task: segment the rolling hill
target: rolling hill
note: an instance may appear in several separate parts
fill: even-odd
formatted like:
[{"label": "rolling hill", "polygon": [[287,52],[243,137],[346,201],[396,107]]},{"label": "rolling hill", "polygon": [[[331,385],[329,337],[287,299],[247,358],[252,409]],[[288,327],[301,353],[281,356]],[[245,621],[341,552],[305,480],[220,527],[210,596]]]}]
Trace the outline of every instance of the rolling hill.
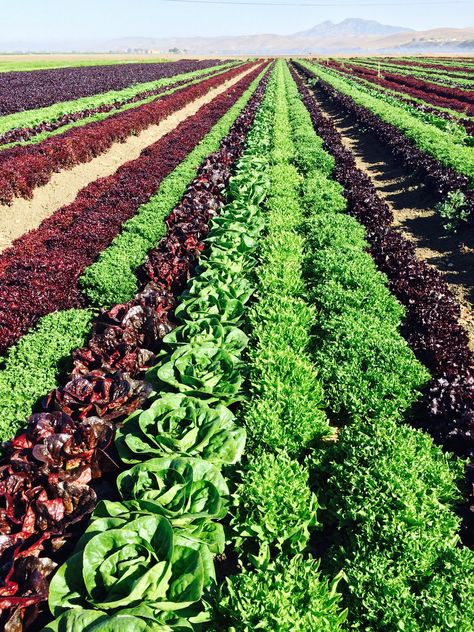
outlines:
[{"label": "rolling hill", "polygon": [[0,51],[5,52],[76,52],[157,53],[174,53],[205,56],[212,55],[264,55],[357,54],[397,53],[401,54],[420,53],[467,53],[474,52],[474,26],[461,29],[441,28],[425,31],[415,31],[409,28],[382,24],[376,21],[349,18],[339,23],[326,21],[302,31],[290,35],[264,34],[241,36],[193,37],[171,37],[165,38],[143,37],[127,37],[110,40],[92,41],[58,42],[54,45],[37,42],[21,42],[9,43],[0,41]]}]

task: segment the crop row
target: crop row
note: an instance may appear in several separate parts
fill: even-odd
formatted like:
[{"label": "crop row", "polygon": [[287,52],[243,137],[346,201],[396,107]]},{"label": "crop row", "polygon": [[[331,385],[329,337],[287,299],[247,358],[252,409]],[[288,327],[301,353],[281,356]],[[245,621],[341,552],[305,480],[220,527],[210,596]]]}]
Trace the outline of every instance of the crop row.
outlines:
[{"label": "crop row", "polygon": [[24,143],[30,141],[34,143],[40,142],[49,136],[64,132],[71,127],[101,120],[109,115],[130,107],[134,105],[141,105],[170,90],[174,90],[197,79],[202,79],[227,69],[229,64],[222,64],[177,75],[156,81],[132,86],[119,91],[113,91],[80,99],[66,103],[56,104],[50,107],[9,116],[5,116],[0,119],[0,149],[4,150],[16,143]]},{"label": "crop row", "polygon": [[[17,519],[8,523],[10,530],[9,542],[3,550],[2,570],[7,575],[0,604],[5,616],[15,620],[24,616],[27,607],[25,622],[34,617],[38,606],[47,597],[47,577],[55,567],[50,557],[57,559],[56,550],[71,537],[71,526],[93,510],[98,494],[104,494],[104,483],[98,486],[95,480],[116,469],[117,458],[110,450],[113,433],[112,420],[118,421],[142,402],[150,388],[140,378],[161,345],[160,340],[172,327],[167,315],[175,303],[172,291],[180,291],[202,247],[200,241],[207,231],[207,221],[222,207],[223,193],[233,164],[241,152],[246,131],[250,127],[263,94],[262,83],[224,141],[220,150],[205,161],[183,200],[168,220],[169,232],[152,253],[143,269],[144,276],[149,275],[147,287],[129,303],[117,306],[101,317],[88,347],[75,353],[75,368],[70,382],[50,395],[46,403],[46,413],[32,416],[26,431],[20,433],[9,445],[9,455],[4,459],[2,478],[19,493],[13,495]],[[161,535],[169,534],[165,520],[158,520]],[[94,370],[88,370],[88,363],[94,363]],[[23,495],[26,488],[36,492]],[[25,529],[30,537],[23,540]],[[30,498],[25,507],[22,499]],[[193,198],[202,202],[196,206]]]},{"label": "crop row", "polygon": [[[169,217],[169,233],[141,268],[142,291],[133,302],[113,308],[100,319],[88,347],[75,354],[72,380],[49,396],[44,414],[32,417],[28,430],[16,436],[2,470],[4,484],[30,493],[5,496],[17,500],[16,511],[2,514],[17,546],[3,552],[1,568],[7,572],[6,590],[0,601],[12,616],[10,625],[31,621],[58,556],[51,552],[82,527],[61,527],[92,512],[97,495],[110,499],[100,503],[73,554],[52,579],[49,601],[56,620],[46,630],[175,629],[222,629],[339,630],[345,625],[370,630],[470,630],[474,614],[473,586],[474,554],[460,546],[455,508],[463,464],[443,453],[425,433],[404,425],[429,376],[399,333],[405,311],[390,293],[386,277],[375,269],[362,226],[345,214],[344,189],[331,176],[352,171],[348,162],[340,167],[313,131],[314,107],[303,89],[304,104],[285,63],[280,60],[246,142],[245,138],[264,92],[262,86],[220,151],[203,165],[193,189]],[[113,447],[113,426],[131,412],[117,434],[116,451],[131,468],[117,477],[118,496],[110,486],[120,461]],[[186,281],[203,246],[205,250],[195,276],[176,307],[177,277]],[[247,145],[234,178],[229,181],[230,167]],[[247,455],[237,471],[245,440],[242,423],[248,432]],[[19,521],[30,538],[16,537]],[[226,184],[231,202],[222,209]],[[26,588],[17,602],[19,577]],[[37,538],[42,528],[54,537]],[[47,496],[55,486],[59,493],[54,499]]]},{"label": "crop row", "polygon": [[[403,106],[415,116],[439,128],[452,134],[454,140],[460,143],[472,146],[473,142],[469,136],[474,136],[474,121],[455,111],[430,104],[424,99],[418,99],[407,94],[407,93],[385,88],[369,80],[359,78],[351,77],[352,81],[357,82],[356,86],[364,88],[380,98],[396,105]],[[343,75],[348,79],[348,75]]]},{"label": "crop row", "polygon": [[[434,83],[427,81],[419,80],[416,76],[408,75],[402,75],[398,73],[383,72],[383,76],[387,81],[395,83],[400,86],[414,89],[424,93],[433,94],[451,101],[464,110],[468,114],[472,114],[474,106],[474,91],[458,88],[453,88],[446,86],[439,82]],[[378,74],[377,70],[353,64],[347,66],[357,73],[365,74],[373,79],[377,78]],[[453,105],[453,109],[457,109]]]},{"label": "crop row", "polygon": [[294,153],[283,70],[283,62],[279,62],[276,84],[268,112],[269,150],[260,157],[265,162],[269,180],[262,218],[265,224],[265,236],[258,250],[257,285],[256,298],[248,317],[248,331],[251,342],[248,358],[249,370],[249,397],[240,416],[245,424],[248,436],[248,457],[244,462],[232,495],[229,526],[233,551],[238,555],[239,564],[221,587],[215,600],[217,628],[245,631],[276,626],[281,630],[320,630],[326,632],[340,629],[346,615],[339,607],[340,598],[336,591],[337,580],[330,582],[318,572],[318,563],[309,547],[310,537],[318,530],[318,500],[310,488],[309,465],[303,456],[331,434],[323,406],[323,392],[309,355],[311,325],[315,318],[314,310],[307,304],[302,275],[304,240],[299,232],[303,219],[300,191],[301,179],[293,162]]},{"label": "crop row", "polygon": [[105,120],[86,124],[78,128],[73,128],[59,135],[48,138],[38,144],[15,147],[0,152],[0,202],[4,204],[11,203],[14,197],[31,197],[35,188],[47,184],[54,173],[88,161],[108,150],[114,143],[123,142],[130,136],[139,133],[151,125],[156,125],[165,118],[224,82],[249,69],[250,64],[240,68],[232,68],[226,72],[173,92],[144,105],[115,114]]},{"label": "crop row", "polygon": [[[223,554],[225,538],[220,520],[227,512],[228,486],[220,471],[223,465],[231,465],[240,458],[245,444],[245,431],[237,426],[228,407],[240,399],[243,374],[242,354],[248,340],[239,326],[252,290],[248,277],[261,224],[248,221],[246,204],[259,201],[263,173],[256,174],[253,163],[254,174],[246,196],[227,205],[212,222],[197,273],[182,296],[175,314],[179,324],[164,340],[164,351],[146,375],[156,391],[147,401],[147,407],[128,418],[119,432],[117,446],[122,459],[133,466],[118,477],[119,501],[101,503],[93,514],[90,526],[71,557],[52,579],[49,601],[53,615],[63,615],[55,625],[73,625],[81,630],[92,616],[100,617],[111,626],[127,621],[137,627],[143,619],[165,626],[189,626],[206,621],[206,593],[215,580],[213,557]],[[110,556],[125,561],[127,567],[135,569],[128,580],[106,564],[93,562],[94,551],[105,546],[103,560]],[[146,550],[144,524],[151,524],[157,532],[145,559],[139,548],[127,546],[130,539]],[[91,561],[95,568],[93,584],[89,580],[88,571]],[[241,176],[241,162],[236,175]],[[196,442],[196,431],[202,436]]]},{"label": "crop row", "polygon": [[119,90],[138,83],[143,83],[214,66],[215,60],[181,60],[183,61],[152,64],[117,64],[106,66],[75,67],[26,72],[9,72],[0,74],[0,115],[43,107],[56,103],[113,90]]},{"label": "crop row", "polygon": [[[98,625],[141,624],[140,619],[171,625],[199,624],[212,627],[221,617],[234,628],[245,631],[277,619],[282,630],[296,623],[329,631],[338,628],[345,615],[338,611],[334,587],[319,578],[316,561],[290,552],[305,548],[307,527],[314,523],[316,506],[308,485],[308,469],[289,457],[256,454],[246,463],[245,474],[232,500],[240,506],[231,523],[243,541],[234,547],[244,557],[266,557],[251,555],[255,543],[280,544],[284,551],[263,568],[239,574],[227,581],[223,595],[213,595],[212,561],[202,572],[200,564],[186,565],[186,584],[182,575],[183,536],[203,557],[210,547],[212,555],[223,551],[223,533],[209,519],[223,518],[227,508],[217,501],[230,493],[212,468],[212,462],[222,465],[222,441],[230,458],[236,458],[237,428],[232,425],[232,415],[224,406],[241,399],[242,371],[241,353],[248,340],[237,326],[245,316],[244,306],[252,294],[251,276],[259,235],[267,228],[258,280],[259,295],[273,302],[272,323],[264,322],[265,304],[256,307],[249,332],[260,331],[260,349],[252,354],[253,376],[261,390],[256,401],[267,402],[267,418],[274,421],[273,430],[293,438],[294,446],[301,446],[298,412],[305,411],[308,432],[315,439],[330,432],[322,412],[313,411],[319,393],[313,391],[315,376],[308,380],[308,361],[300,356],[309,339],[307,322],[295,327],[295,349],[288,349],[287,329],[280,326],[292,321],[279,318],[276,304],[280,297],[301,313],[304,302],[296,298],[293,276],[286,270],[286,262],[296,261],[292,253],[302,243],[294,228],[285,228],[288,211],[298,211],[298,176],[284,154],[289,132],[281,74],[276,101],[270,92],[247,144],[247,152],[229,189],[234,200],[215,221],[207,242],[210,247],[175,314],[184,323],[165,338],[166,353],[148,373],[159,395],[151,396],[151,408],[132,414],[119,433],[118,448],[122,458],[133,463],[153,455],[158,457],[137,465],[119,477],[120,502],[100,505],[85,539],[52,581],[50,601],[55,614],[64,613],[51,629],[68,624],[79,630],[96,620]],[[150,524],[154,515],[167,517],[174,527],[174,540],[182,548],[171,559],[169,580],[160,582],[161,601],[148,574],[163,553],[162,547],[147,555],[145,563],[137,566],[139,551],[124,544],[137,541],[135,530],[148,535],[142,523],[146,514]],[[135,572],[129,581],[115,582],[110,565],[93,562],[93,551],[100,547],[105,556],[117,552]],[[200,501],[201,514],[196,514],[192,491],[194,482],[209,493],[214,485],[213,505]],[[197,444],[194,428],[206,422],[208,430],[221,428],[219,442],[208,443],[207,431]],[[273,136],[272,108],[276,108],[273,164],[267,176],[269,164],[268,138]],[[177,489],[186,483],[186,505],[171,502]],[[289,490],[302,492],[294,496],[291,508],[280,502]],[[258,209],[267,191],[271,191],[265,216]],[[269,405],[277,394],[278,411],[273,416]],[[90,583],[88,570],[93,563],[97,582]],[[289,412],[294,423],[285,429],[285,412]],[[280,379],[287,392],[279,393],[274,379]],[[305,394],[300,393],[300,378],[307,381]],[[185,604],[181,586],[189,587]],[[311,414],[319,426],[310,428]],[[253,426],[245,411],[248,430]],[[287,175],[293,175],[289,192]],[[275,351],[281,362],[272,362]],[[252,419],[259,423],[260,415],[253,414]],[[159,530],[166,534],[162,518]],[[293,361],[301,362],[292,370]]]},{"label": "crop row", "polygon": [[424,79],[430,82],[436,82],[443,87],[458,87],[471,90],[474,86],[474,76],[470,73],[449,71],[449,72],[426,68],[414,65],[404,66],[399,65],[383,60],[376,61],[370,60],[359,59],[355,60],[350,60],[349,63],[373,70],[376,69],[378,74],[384,75],[386,71],[396,75],[409,76]]},{"label": "crop row", "polygon": [[[444,280],[436,270],[417,258],[413,246],[390,226],[393,220],[392,213],[378,195],[370,179],[357,168],[353,154],[344,147],[339,134],[330,120],[323,115],[301,79],[295,75],[296,80],[312,119],[316,132],[324,139],[325,148],[334,156],[336,165],[334,176],[344,188],[349,212],[365,226],[371,247],[370,251],[380,269],[388,276],[391,290],[408,311],[403,330],[404,335],[417,356],[432,372],[433,376],[417,410],[417,424],[429,432],[437,442],[460,455],[473,457],[474,451],[474,431],[472,411],[474,407],[474,357],[468,346],[468,337],[459,322],[460,308]],[[472,515],[467,505],[464,512],[466,533],[466,540],[471,541],[474,534]]]},{"label": "crop row", "polygon": [[[399,424],[428,376],[397,332],[403,310],[391,295],[366,250],[362,229],[354,220],[339,214],[345,209],[340,187],[329,177],[335,162],[322,148],[294,85],[287,77],[288,107],[277,94],[274,139],[269,172],[270,192],[266,205],[267,232],[259,251],[257,301],[251,313],[249,368],[251,397],[244,409],[249,454],[233,496],[230,524],[233,544],[242,564],[217,593],[218,629],[248,630],[276,625],[282,630],[305,629],[338,630],[345,619],[335,585],[342,589],[350,626],[368,629],[444,629],[449,626],[468,632],[473,613],[471,575],[474,565],[472,553],[457,550],[459,524],[452,510],[458,498],[456,486],[462,466],[445,457],[424,434]],[[343,423],[333,443],[320,440],[329,430],[322,411],[323,405],[333,420]],[[330,593],[313,557],[322,554],[321,567],[334,578]],[[410,521],[411,511],[418,521]]]},{"label": "crop row", "polygon": [[[362,226],[344,214],[343,190],[329,175],[340,171],[334,160],[323,148],[323,139],[308,134],[313,127],[309,112],[304,110],[294,84],[289,83],[294,135],[300,169],[305,176],[305,186],[313,195],[304,198],[306,208],[304,233],[306,240],[304,265],[308,295],[316,307],[316,321],[313,328],[312,357],[322,383],[327,414],[340,427],[335,443],[317,451],[312,462],[311,479],[321,507],[319,519],[325,529],[320,537],[323,571],[335,574],[343,571],[344,579],[340,585],[350,627],[372,630],[437,630],[450,628],[468,631],[473,614],[471,575],[474,568],[474,552],[459,547],[459,521],[454,511],[459,498],[457,485],[462,475],[463,463],[445,455],[426,434],[404,425],[428,375],[399,334],[404,311],[388,290],[386,277],[378,272],[369,253]],[[340,170],[349,175],[352,169],[341,165]],[[366,199],[360,190],[359,205]]]},{"label": "crop row", "polygon": [[335,76],[306,62],[296,62],[303,73],[310,78],[316,76],[320,78],[318,85],[326,95],[333,99],[368,129],[376,134],[385,145],[413,172],[419,174],[442,200],[452,192],[459,191],[463,192],[463,204],[470,213],[474,207],[474,194],[471,187],[474,180],[474,150],[470,147],[464,147],[454,142],[448,133],[418,120],[402,108],[386,102],[382,99],[368,94],[347,82],[343,78]]},{"label": "crop row", "polygon": [[[393,65],[399,65],[403,67],[407,66],[412,67],[417,67],[450,72],[460,72],[474,76],[474,67],[471,63],[466,63],[465,60],[449,59],[449,63],[447,58],[431,58],[427,57],[422,59],[404,58],[385,58],[383,59]],[[378,59],[370,58],[373,63]],[[464,65],[459,65],[459,61],[463,61]]]},{"label": "crop row", "polygon": [[376,85],[389,89],[398,91],[436,106],[446,108],[472,116],[474,115],[474,106],[472,97],[466,91],[447,88],[437,84],[428,84],[415,78],[406,77],[385,72],[381,78],[376,71],[364,67],[353,65],[343,65],[336,61],[328,62],[329,66],[337,70],[355,77],[367,80]]},{"label": "crop row", "polygon": [[406,99],[416,103],[421,107],[431,108],[435,112],[450,116],[454,119],[459,119],[469,125],[470,119],[465,112],[465,106],[452,108],[453,102],[433,93],[429,94],[425,92],[420,92],[412,88],[400,85],[396,82],[389,82],[383,77],[365,76],[362,74],[351,72],[335,61],[332,65],[332,69],[346,77],[363,84],[367,84],[376,88],[384,93],[391,93],[402,99]]},{"label": "crop row", "polygon": [[[153,145],[144,150],[138,159],[124,165],[113,175],[95,182],[83,189],[73,203],[59,210],[42,223],[40,227],[21,238],[0,257],[0,293],[2,305],[0,312],[0,349],[2,353],[32,327],[40,317],[51,312],[81,306],[83,302],[78,285],[78,278],[119,232],[124,221],[133,216],[140,205],[148,201],[165,177],[170,174],[245,91],[261,70],[260,65],[180,125]],[[64,258],[65,249],[69,255]]]},{"label": "crop row", "polygon": [[462,116],[452,110],[448,110],[429,105],[425,101],[411,97],[405,93],[385,88],[371,81],[350,75],[339,70],[334,70],[335,76],[339,76],[343,78],[355,87],[390,104],[403,109],[423,121],[447,132],[451,135],[453,142],[463,145],[472,145],[472,140],[468,135],[474,132],[474,122],[470,119]]},{"label": "crop row", "polygon": [[[163,181],[158,190],[147,202],[138,208],[134,216],[123,224],[120,232],[92,266],[86,269],[79,282],[84,284],[87,295],[94,307],[98,309],[129,301],[139,290],[139,280],[136,275],[136,270],[145,260],[148,253],[162,237],[166,229],[165,218],[178,203],[195,174],[196,170],[207,154],[217,149],[222,138],[227,133],[258,82],[258,77],[246,93],[224,114],[203,139]],[[62,359],[69,356],[73,349],[81,346],[89,333],[92,310],[71,309],[64,311],[55,311],[41,318],[37,326],[18,341],[7,353],[0,374],[0,406],[2,411],[1,438],[6,440],[16,431],[18,422],[28,416],[40,397],[56,385],[58,376],[67,371],[69,367]]]}]

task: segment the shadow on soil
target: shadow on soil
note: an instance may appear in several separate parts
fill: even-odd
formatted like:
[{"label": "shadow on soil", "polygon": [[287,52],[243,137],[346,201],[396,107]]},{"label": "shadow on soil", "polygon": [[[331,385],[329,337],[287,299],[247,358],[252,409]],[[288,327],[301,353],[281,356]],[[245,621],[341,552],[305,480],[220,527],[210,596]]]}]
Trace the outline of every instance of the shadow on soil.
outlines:
[{"label": "shadow on soil", "polygon": [[345,145],[354,153],[358,167],[370,176],[379,194],[393,211],[395,219],[394,226],[399,229],[414,242],[419,250],[419,256],[442,272],[447,282],[459,288],[471,311],[474,311],[474,228],[462,231],[455,235],[449,235],[444,231],[439,217],[434,211],[437,199],[420,180],[418,176],[405,169],[375,135],[362,128],[353,116],[342,113],[339,107],[320,94],[315,94],[324,113],[330,116],[341,134]]}]

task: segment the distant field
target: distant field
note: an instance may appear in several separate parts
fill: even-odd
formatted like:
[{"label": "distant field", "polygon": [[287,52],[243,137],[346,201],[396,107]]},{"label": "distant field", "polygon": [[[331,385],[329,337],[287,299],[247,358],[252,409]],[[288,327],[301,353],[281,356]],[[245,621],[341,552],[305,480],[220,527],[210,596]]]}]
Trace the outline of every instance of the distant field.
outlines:
[{"label": "distant field", "polygon": [[[158,63],[164,61],[175,61],[181,59],[206,59],[213,58],[218,59],[223,56],[216,55],[206,56],[199,55],[181,54],[133,55],[135,54],[92,54],[34,54],[14,55],[0,54],[0,72],[48,69],[55,68],[89,66],[100,65],[108,65],[122,63]],[[226,54],[226,57],[232,57],[238,59],[246,59],[249,57],[245,55],[230,56]]]},{"label": "distant field", "polygon": [[34,55],[20,55],[16,56],[4,55],[0,55],[0,72],[37,70],[57,68],[74,67],[101,65],[108,65],[120,63],[130,63],[134,62],[145,63],[157,63],[166,59],[161,56],[137,56],[93,55],[89,56],[55,55],[40,56]]}]

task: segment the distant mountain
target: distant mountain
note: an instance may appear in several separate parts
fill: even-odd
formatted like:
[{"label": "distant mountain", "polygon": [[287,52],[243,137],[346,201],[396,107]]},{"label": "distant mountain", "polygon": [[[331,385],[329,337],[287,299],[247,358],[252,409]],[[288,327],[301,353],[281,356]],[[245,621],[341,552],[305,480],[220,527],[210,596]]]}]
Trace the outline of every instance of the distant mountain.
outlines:
[{"label": "distant mountain", "polygon": [[407,30],[389,35],[351,35],[311,36],[299,34],[289,35],[264,34],[248,36],[233,36],[182,38],[125,38],[107,42],[101,50],[119,52],[144,52],[149,51],[165,53],[171,52],[191,55],[208,56],[248,55],[257,56],[292,55],[338,55],[388,54],[395,53],[402,54],[449,53],[467,54],[474,51],[474,27],[463,29],[438,29],[421,32]]},{"label": "distant mountain", "polygon": [[462,29],[448,28],[441,28],[418,32],[401,33],[378,39],[372,39],[366,43],[367,51],[383,53],[388,52],[403,54],[446,53],[448,54],[452,52],[460,54],[474,51],[474,27],[467,27]]},{"label": "distant mountain", "polygon": [[320,38],[325,38],[345,36],[353,37],[368,36],[386,36],[399,33],[414,32],[411,28],[385,25],[373,20],[366,20],[354,18],[348,18],[338,24],[331,21],[325,21],[307,30],[296,33],[295,36],[299,37]]},{"label": "distant mountain", "polygon": [[468,54],[474,52],[474,26],[461,29],[442,28],[418,32],[408,28],[384,25],[374,21],[350,18],[338,24],[328,21],[296,34],[290,35],[262,34],[243,36],[196,37],[179,38],[127,37],[110,40],[56,42],[56,44],[35,42],[9,43],[0,41],[0,51],[9,52],[31,51],[62,52],[75,51],[80,52],[149,53],[223,57],[228,56],[322,55],[407,54],[449,53]]}]

